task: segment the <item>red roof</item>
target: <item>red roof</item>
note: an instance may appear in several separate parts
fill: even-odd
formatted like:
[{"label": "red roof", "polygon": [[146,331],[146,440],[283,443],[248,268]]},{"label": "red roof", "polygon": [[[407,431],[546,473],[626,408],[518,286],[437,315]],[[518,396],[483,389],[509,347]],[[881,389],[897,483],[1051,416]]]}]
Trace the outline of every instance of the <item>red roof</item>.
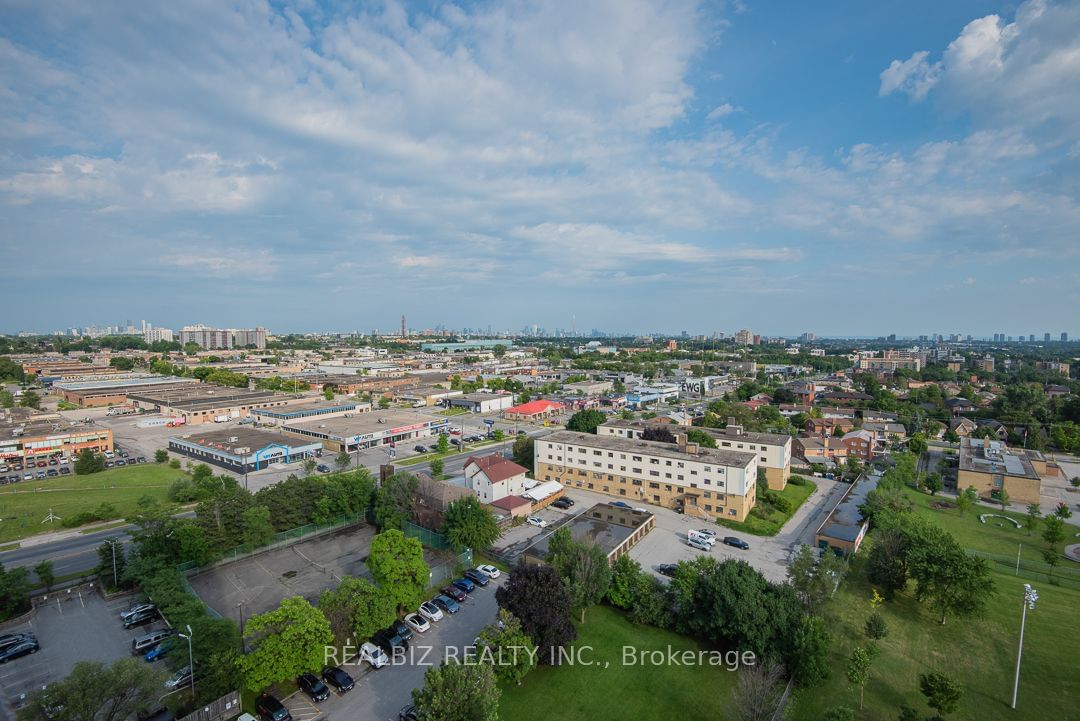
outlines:
[{"label": "red roof", "polygon": [[549,400],[539,399],[520,405],[512,407],[506,410],[507,413],[526,415],[532,415],[537,414],[551,410],[563,409],[565,406],[561,403]]},{"label": "red roof", "polygon": [[531,505],[531,501],[519,496],[507,496],[493,502],[491,505],[497,507],[507,510],[512,510],[512,509],[527,505]]},{"label": "red roof", "polygon": [[473,463],[482,470],[491,482],[500,482],[509,478],[527,473],[528,469],[498,454],[493,454],[488,456],[480,457],[470,456],[463,466],[467,467]]}]

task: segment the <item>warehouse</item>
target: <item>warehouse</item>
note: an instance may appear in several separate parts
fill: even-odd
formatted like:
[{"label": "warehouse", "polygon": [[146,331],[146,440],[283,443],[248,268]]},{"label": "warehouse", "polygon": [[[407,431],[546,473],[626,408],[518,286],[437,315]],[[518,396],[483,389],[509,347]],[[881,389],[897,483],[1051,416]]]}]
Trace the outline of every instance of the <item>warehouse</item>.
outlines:
[{"label": "warehouse", "polygon": [[246,473],[256,471],[275,463],[290,463],[321,455],[322,445],[317,442],[299,441],[279,433],[250,428],[236,427],[232,428],[191,433],[178,437],[170,437],[168,441],[169,450],[189,457],[195,460],[217,466],[236,473]]},{"label": "warehouse", "polygon": [[[607,556],[610,564],[626,553],[644,537],[655,525],[655,516],[647,511],[620,507],[601,502],[573,519],[567,526],[574,541],[589,546],[599,546]],[[551,534],[545,534],[539,541],[524,551],[522,556],[526,564],[547,563]]]},{"label": "warehouse", "polygon": [[447,398],[444,403],[447,407],[456,408],[463,408],[474,413],[485,413],[499,411],[510,408],[513,404],[513,396],[509,393],[498,394],[490,393],[470,393],[459,396]]},{"label": "warehouse", "polygon": [[281,431],[288,435],[321,440],[324,448],[335,453],[343,451],[352,452],[362,448],[369,448],[429,438],[449,430],[449,418],[426,416],[404,411],[381,410],[377,412],[291,423],[281,426]]},{"label": "warehouse", "polygon": [[299,403],[283,407],[257,408],[252,410],[251,414],[258,423],[268,425],[282,425],[299,421],[306,420],[344,416],[354,413],[370,412],[371,404],[366,402],[348,401],[314,401],[307,403]]},{"label": "warehouse", "polygon": [[103,407],[128,403],[129,393],[158,392],[197,385],[201,382],[195,378],[186,378],[174,376],[129,374],[127,376],[101,380],[83,381],[63,381],[54,383],[53,388],[66,402],[83,407]]},{"label": "warehouse", "polygon": [[158,412],[168,415],[184,418],[187,425],[197,425],[202,423],[226,421],[248,417],[251,411],[261,408],[278,408],[300,402],[300,396],[282,394],[267,390],[251,390],[244,388],[235,388],[213,384],[200,384],[192,386],[148,391],[128,394],[129,401],[141,412]]}]

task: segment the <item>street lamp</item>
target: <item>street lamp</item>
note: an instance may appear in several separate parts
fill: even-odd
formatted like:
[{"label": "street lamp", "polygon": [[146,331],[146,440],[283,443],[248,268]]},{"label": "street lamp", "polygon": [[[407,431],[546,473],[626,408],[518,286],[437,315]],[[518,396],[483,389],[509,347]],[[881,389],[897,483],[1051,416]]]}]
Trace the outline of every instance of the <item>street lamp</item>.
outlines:
[{"label": "street lamp", "polygon": [[106,538],[106,542],[110,544],[112,553],[112,563],[114,579],[114,588],[119,588],[116,561],[116,544],[120,542],[115,538]]},{"label": "street lamp", "polygon": [[1039,597],[1037,590],[1033,588],[1030,584],[1024,584],[1024,597],[1022,605],[1022,615],[1018,653],[1015,675],[1013,695],[1011,708],[1016,710],[1019,683],[1020,677],[1020,669],[1023,645],[1023,641],[1027,610],[1034,610]]},{"label": "street lamp", "polygon": [[179,634],[180,637],[187,640],[189,648],[189,664],[190,688],[192,695],[193,700],[194,698],[194,690],[195,670],[193,662],[192,645],[192,636],[193,636],[191,627],[188,623],[186,626],[188,634]]}]

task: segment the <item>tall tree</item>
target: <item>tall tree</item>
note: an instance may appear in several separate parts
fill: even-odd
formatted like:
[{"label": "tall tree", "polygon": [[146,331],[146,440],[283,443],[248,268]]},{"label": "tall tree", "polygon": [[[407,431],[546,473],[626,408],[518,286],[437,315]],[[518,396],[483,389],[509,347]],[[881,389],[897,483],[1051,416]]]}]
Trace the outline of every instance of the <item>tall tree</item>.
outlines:
[{"label": "tall tree", "polygon": [[40,583],[48,592],[55,581],[55,575],[52,561],[47,559],[40,562],[32,568]]},{"label": "tall tree", "polygon": [[1008,505],[1010,501],[1010,498],[1006,490],[1003,487],[998,494],[997,501],[1001,507],[1003,511],[1007,510]]},{"label": "tall tree", "polygon": [[381,484],[376,493],[375,514],[376,522],[381,529],[400,529],[404,523],[412,518],[419,482],[415,476],[406,472],[399,472],[390,476]]},{"label": "tall tree", "polygon": [[512,460],[516,463],[532,471],[534,466],[534,439],[526,434],[523,434],[516,437],[512,447]]},{"label": "tall tree", "polygon": [[48,685],[35,697],[35,705],[42,713],[41,718],[48,718],[54,721],[124,721],[140,711],[155,707],[162,692],[163,673],[157,668],[133,658],[122,658],[108,666],[98,661],[79,662],[65,679]]},{"label": "tall tree", "polygon": [[413,699],[417,717],[429,721],[498,721],[498,707],[501,691],[497,684],[493,668],[490,664],[462,664],[455,661],[448,661],[426,670],[423,688],[413,690]]},{"label": "tall tree", "polygon": [[430,571],[424,560],[423,548],[419,540],[406,537],[400,530],[390,529],[376,535],[372,540],[369,554],[366,564],[374,580],[387,590],[396,607],[400,610],[416,608],[422,599],[422,595],[430,581]]},{"label": "tall tree", "polygon": [[734,721],[772,721],[782,698],[784,688],[781,669],[773,664],[756,664],[741,667],[735,688],[732,690],[730,708]]},{"label": "tall tree", "polygon": [[561,661],[559,650],[577,637],[577,632],[571,620],[572,602],[571,597],[562,580],[557,569],[548,565],[529,565],[519,564],[510,572],[508,581],[496,590],[496,601],[500,607],[508,611],[520,620],[523,628],[538,649],[540,663],[554,665]]},{"label": "tall tree", "polygon": [[393,622],[396,617],[395,599],[386,587],[373,584],[367,579],[347,576],[342,579],[337,588],[324,591],[319,598],[318,607],[326,616],[336,640],[340,644],[344,644],[350,639],[364,639]]},{"label": "tall tree", "polygon": [[32,587],[29,570],[23,567],[13,568],[7,571],[0,563],[0,622],[30,609],[29,595]]},{"label": "tall tree", "polygon": [[432,477],[436,480],[442,480],[444,471],[444,461],[440,458],[435,457],[429,463],[429,467]]},{"label": "tall tree", "polygon": [[249,689],[258,690],[277,682],[293,679],[302,673],[323,667],[325,649],[334,639],[325,615],[302,598],[295,596],[284,599],[276,610],[253,616],[246,622],[245,635],[249,652],[238,660],[246,684]]},{"label": "tall tree", "polygon": [[535,646],[529,636],[524,632],[520,620],[504,609],[499,609],[497,623],[484,628],[480,633],[477,644],[480,650],[480,662],[492,663],[496,677],[500,682],[521,685],[522,680],[536,665]]},{"label": "tall tree", "polygon": [[79,454],[74,464],[74,471],[76,475],[86,475],[99,472],[105,470],[105,458],[100,454],[96,453],[88,448],[84,448]]},{"label": "tall tree", "polygon": [[352,461],[351,457],[347,451],[341,451],[335,458],[334,462],[336,468],[339,472],[348,469]]},{"label": "tall tree", "polygon": [[458,550],[469,548],[479,551],[488,549],[501,535],[498,523],[493,514],[483,507],[475,496],[470,494],[448,504],[444,516],[444,525],[443,532],[452,545]]},{"label": "tall tree", "polygon": [[821,618],[814,616],[802,616],[792,637],[792,647],[787,655],[789,668],[800,687],[812,687],[820,684],[829,676],[831,665],[829,657],[833,639]]},{"label": "tall tree", "polygon": [[960,683],[945,674],[935,673],[921,673],[919,677],[919,685],[921,693],[927,698],[927,704],[938,712],[942,717],[956,710],[963,695],[963,689]]},{"label": "tall tree", "polygon": [[638,589],[642,572],[640,564],[627,554],[622,554],[616,561],[612,568],[612,573],[606,596],[608,602],[617,608],[629,609],[632,605]]},{"label": "tall tree", "polygon": [[549,557],[549,562],[558,569],[571,595],[573,608],[579,612],[581,624],[585,622],[585,612],[588,607],[601,601],[607,592],[611,577],[611,570],[607,555],[598,545],[581,543],[571,540],[556,551],[553,547]]},{"label": "tall tree", "polygon": [[1040,507],[1038,503],[1032,503],[1027,505],[1027,512],[1024,519],[1023,524],[1027,531],[1028,537],[1032,535],[1042,516]]},{"label": "tall tree", "polygon": [[600,410],[593,409],[579,411],[573,414],[566,425],[567,430],[595,434],[597,427],[605,421],[606,417]]},{"label": "tall tree", "polygon": [[808,545],[802,545],[793,558],[787,573],[789,581],[803,603],[808,613],[813,614],[817,613],[831,597],[846,569],[845,561],[831,551],[820,555]]},{"label": "tall tree", "polygon": [[868,681],[873,658],[872,654],[865,647],[859,646],[854,648],[848,662],[846,673],[849,682],[859,687],[860,693],[859,710],[863,710],[864,702],[865,686]]},{"label": "tall tree", "polygon": [[244,545],[250,549],[260,548],[267,545],[273,540],[274,530],[271,520],[270,510],[266,507],[256,505],[249,508],[243,512],[243,537]]},{"label": "tall tree", "polygon": [[1064,522],[1058,515],[1050,514],[1044,520],[1044,527],[1042,537],[1050,551],[1056,553],[1057,547],[1066,537],[1064,526]]},{"label": "tall tree", "polygon": [[929,532],[924,534],[920,541],[909,548],[908,557],[910,576],[916,580],[916,597],[937,607],[941,614],[941,624],[945,624],[947,615],[976,616],[981,614],[990,596],[995,592],[993,580],[986,560],[969,556],[947,531],[931,526]]}]

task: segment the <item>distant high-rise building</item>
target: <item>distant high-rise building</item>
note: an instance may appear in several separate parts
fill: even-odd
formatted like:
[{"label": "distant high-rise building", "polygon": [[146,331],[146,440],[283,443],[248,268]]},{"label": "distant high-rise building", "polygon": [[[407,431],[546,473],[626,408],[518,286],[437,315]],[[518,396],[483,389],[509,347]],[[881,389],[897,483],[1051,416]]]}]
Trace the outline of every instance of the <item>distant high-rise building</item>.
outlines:
[{"label": "distant high-rise building", "polygon": [[1044,335],[1044,339],[1043,337],[1044,342],[1050,342],[1051,336],[1050,332],[1045,332]]},{"label": "distant high-rise building", "polygon": [[401,338],[405,338],[407,335],[406,316],[402,313],[401,320]]},{"label": "distant high-rise building", "polygon": [[1068,342],[1068,333],[1066,332],[1062,332],[1060,336],[1060,341],[1063,342]]},{"label": "distant high-rise building", "polygon": [[165,328],[156,328],[148,327],[143,332],[143,341],[149,344],[159,341],[172,342],[174,339],[174,333],[171,329]]},{"label": "distant high-rise building", "polygon": [[735,334],[734,338],[737,345],[752,345],[754,342],[754,335],[749,329],[741,329]]},{"label": "distant high-rise building", "polygon": [[897,334],[893,333],[887,336],[887,340],[890,342],[895,342],[896,340],[896,335]]},{"label": "distant high-rise building", "polygon": [[201,324],[186,326],[180,330],[180,342],[182,346],[192,342],[206,350],[220,350],[253,346],[257,349],[264,349],[266,345],[267,330],[261,327],[253,329],[214,329]]},{"label": "distant high-rise building", "polygon": [[1030,334],[1029,337],[1029,342],[1035,342],[1035,334]]}]

